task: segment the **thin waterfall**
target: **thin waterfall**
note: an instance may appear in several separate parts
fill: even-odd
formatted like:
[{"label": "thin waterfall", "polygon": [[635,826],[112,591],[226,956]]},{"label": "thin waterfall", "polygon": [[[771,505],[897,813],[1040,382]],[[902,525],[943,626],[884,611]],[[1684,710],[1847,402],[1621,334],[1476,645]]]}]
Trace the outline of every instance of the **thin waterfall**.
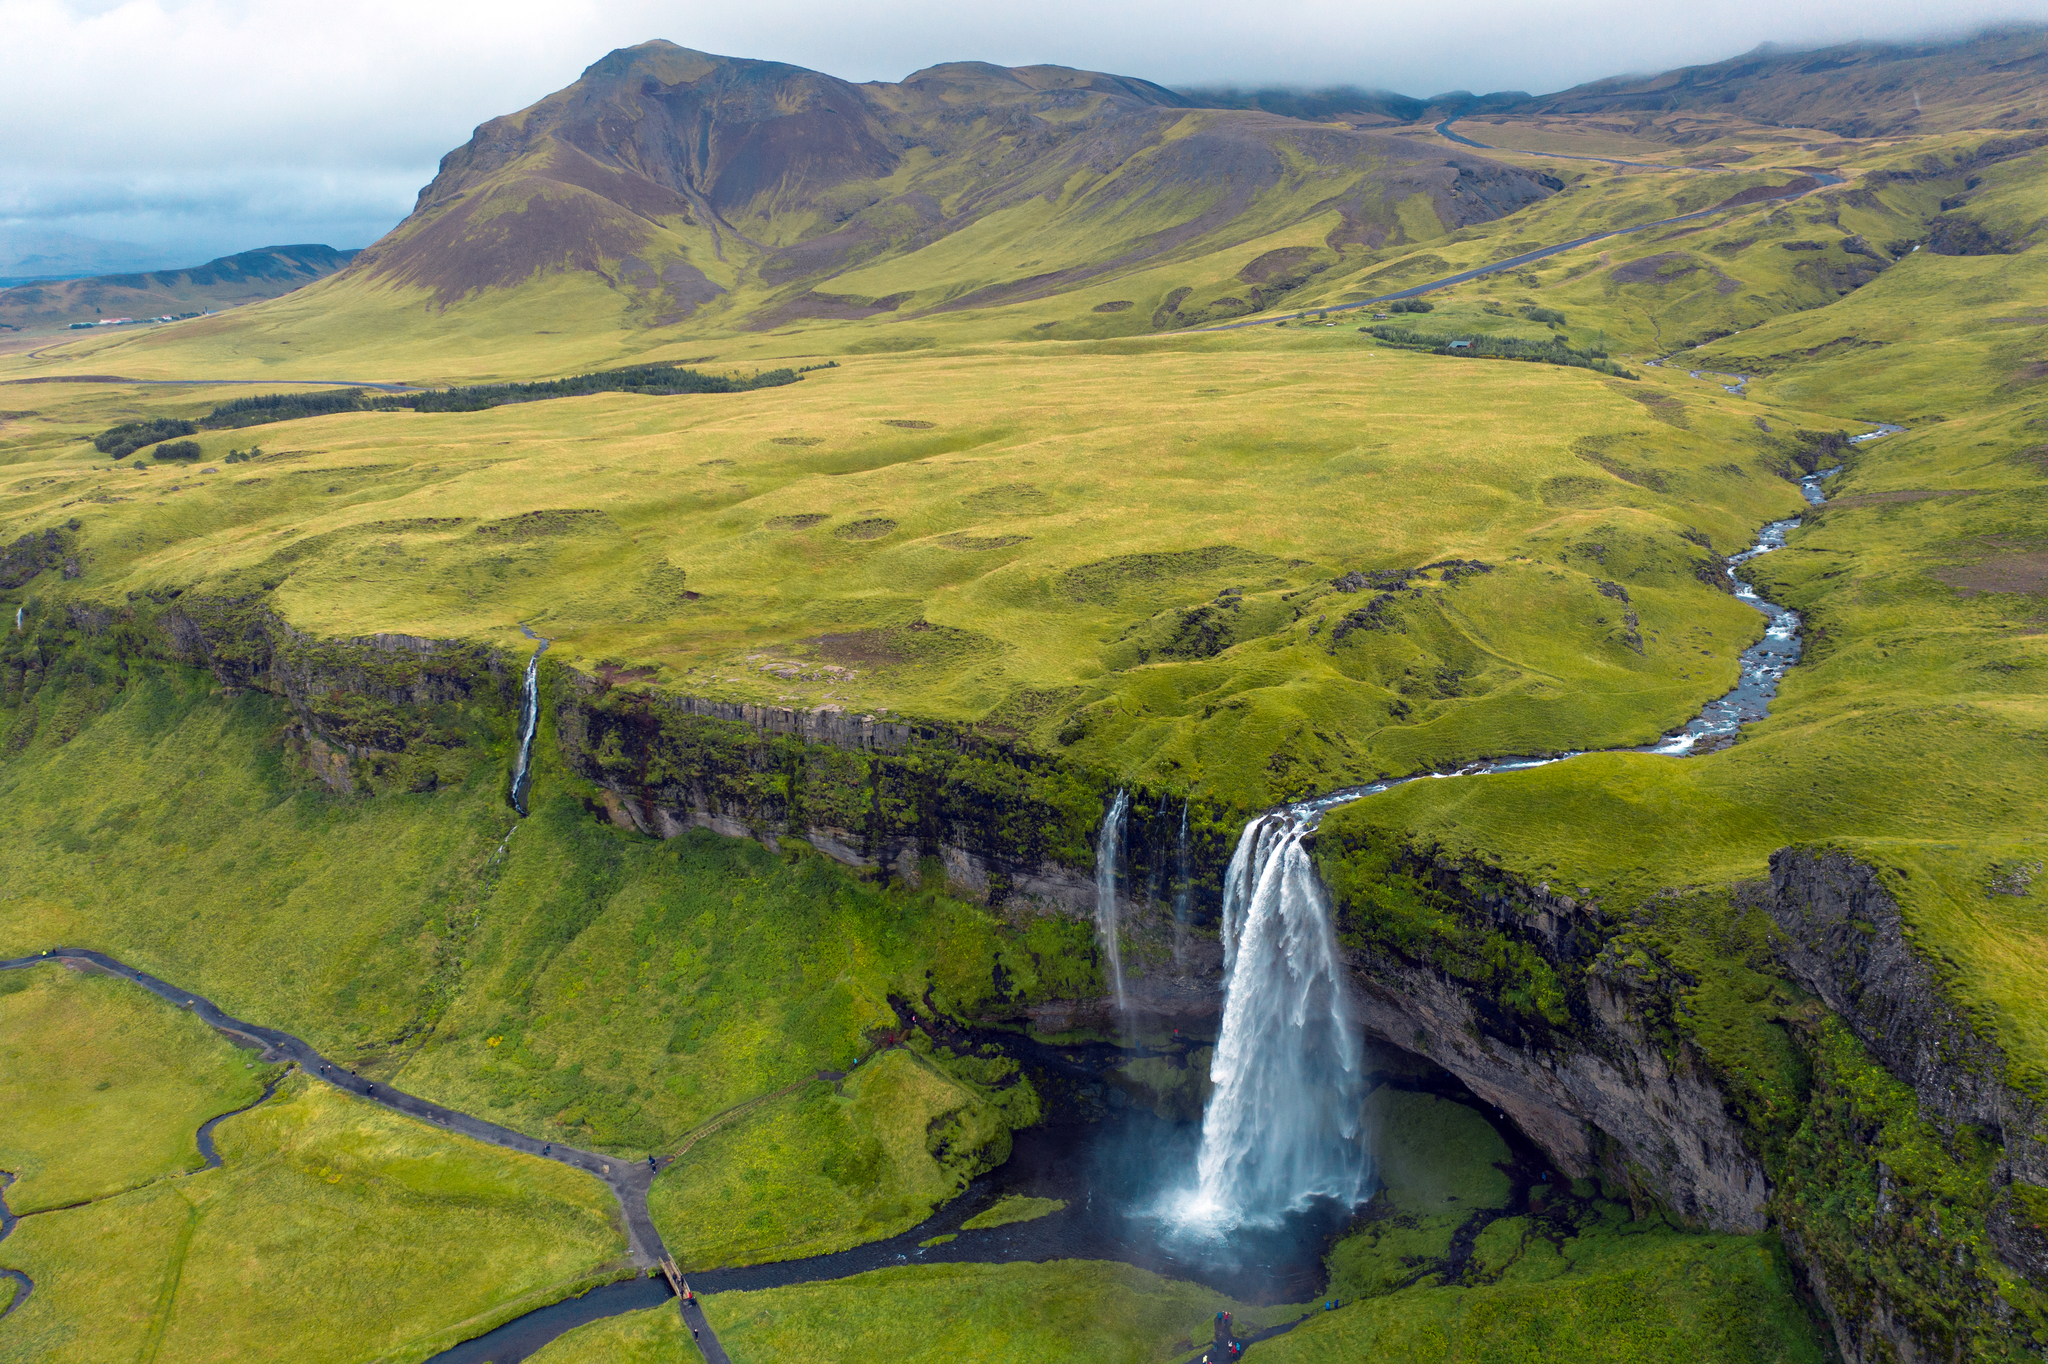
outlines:
[{"label": "thin waterfall", "polygon": [[1119,788],[1113,799],[1100,830],[1096,852],[1096,882],[1097,888],[1096,929],[1108,964],[1117,1011],[1121,1014],[1127,1008],[1119,938],[1119,913],[1117,899],[1117,866],[1128,808],[1127,792]]},{"label": "thin waterfall", "polygon": [[523,693],[522,724],[510,794],[511,803],[522,817],[528,815],[527,795],[531,784],[531,759],[539,712],[537,670],[540,657],[553,641],[536,635],[522,623],[520,628],[527,635],[540,641],[526,668]]},{"label": "thin waterfall", "polygon": [[1303,844],[1320,812],[1304,809],[1275,812],[1247,826],[1227,871],[1223,897],[1224,1013],[1210,1074],[1215,1087],[1204,1115],[1193,1215],[1211,1225],[1270,1221],[1321,1196],[1352,1204],[1364,1195],[1368,1171],[1362,1131],[1365,1067],[1362,1030],[1345,991],[1345,974],[1334,932],[1330,899]]},{"label": "thin waterfall", "polygon": [[1192,878],[1190,840],[1189,802],[1184,800],[1177,845],[1176,862],[1176,877],[1173,901],[1173,951],[1176,968],[1185,971],[1188,947],[1188,927]]}]

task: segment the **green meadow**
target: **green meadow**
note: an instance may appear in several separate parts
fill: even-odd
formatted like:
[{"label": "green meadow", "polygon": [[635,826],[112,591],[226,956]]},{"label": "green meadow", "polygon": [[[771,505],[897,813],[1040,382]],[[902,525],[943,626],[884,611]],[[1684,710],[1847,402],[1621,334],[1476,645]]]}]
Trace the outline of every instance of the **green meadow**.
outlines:
[{"label": "green meadow", "polygon": [[[1747,403],[1539,365],[1461,362],[1383,348],[1355,332],[1266,332],[1116,343],[1100,351],[852,361],[787,388],[737,395],[572,398],[472,414],[352,413],[203,436],[199,468],[118,464],[48,450],[0,493],[22,525],[79,520],[80,577],[36,590],[39,614],[69,600],[261,593],[295,627],[333,638],[384,632],[470,639],[524,654],[515,621],[555,639],[549,665],[614,666],[667,693],[985,723],[1080,761],[1242,806],[1494,753],[1645,742],[1725,688],[1758,619],[1714,586],[1713,554],[1739,550],[1756,524],[1802,505],[1786,478],[1807,426],[1767,436]],[[1381,616],[1351,619],[1386,590],[1340,591],[1345,573],[1417,570]],[[263,458],[225,464],[256,438]]]},{"label": "green meadow", "polygon": [[[222,1167],[201,1170],[192,1134],[200,1121],[256,1101],[275,1068],[255,1065],[192,1018],[124,982],[41,966],[0,976],[7,1043],[0,1055],[0,1085],[12,1114],[0,1156],[21,1172],[8,1201],[23,1216],[0,1249],[0,1262],[28,1273],[36,1288],[5,1323],[7,1358],[50,1360],[415,1360],[623,1265],[625,1243],[614,1203],[602,1184],[555,1164],[486,1147],[413,1122],[293,1074],[272,1097],[214,1129]],[[301,1329],[307,1302],[318,1302],[329,1329],[311,1335]]]},{"label": "green meadow", "polygon": [[98,1199],[202,1168],[194,1133],[206,1120],[256,1101],[276,1068],[260,1065],[189,1014],[173,1010],[128,982],[97,974],[81,976],[53,965],[0,973],[0,1101],[14,1118],[0,1135],[0,1167],[15,1176],[4,1192],[8,1207],[19,1216]]}]

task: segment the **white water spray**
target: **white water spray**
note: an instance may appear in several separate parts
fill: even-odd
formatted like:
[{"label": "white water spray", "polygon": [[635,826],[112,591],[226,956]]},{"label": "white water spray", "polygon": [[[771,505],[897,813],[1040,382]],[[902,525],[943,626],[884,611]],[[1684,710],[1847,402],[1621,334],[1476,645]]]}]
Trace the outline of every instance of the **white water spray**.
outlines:
[{"label": "white water spray", "polygon": [[1097,888],[1096,929],[1108,964],[1117,1011],[1121,1014],[1127,1008],[1119,939],[1119,913],[1116,895],[1118,858],[1121,848],[1128,805],[1127,793],[1119,788],[1100,829],[1096,851],[1096,878]]},{"label": "white water spray", "polygon": [[1272,1221],[1320,1196],[1352,1204],[1364,1196],[1368,1156],[1361,1129],[1366,1074],[1362,1029],[1347,999],[1329,899],[1302,841],[1316,825],[1320,810],[1308,805],[1277,811],[1247,826],[1226,873],[1223,907],[1225,1005],[1211,1073],[1215,1088],[1205,1113],[1192,1218],[1214,1227]]},{"label": "white water spray", "polygon": [[531,781],[531,764],[532,748],[536,733],[539,707],[537,677],[539,659],[553,641],[536,635],[523,623],[519,628],[529,637],[541,641],[530,659],[525,674],[523,693],[522,724],[511,788],[511,802],[521,816],[528,815],[527,796]]}]

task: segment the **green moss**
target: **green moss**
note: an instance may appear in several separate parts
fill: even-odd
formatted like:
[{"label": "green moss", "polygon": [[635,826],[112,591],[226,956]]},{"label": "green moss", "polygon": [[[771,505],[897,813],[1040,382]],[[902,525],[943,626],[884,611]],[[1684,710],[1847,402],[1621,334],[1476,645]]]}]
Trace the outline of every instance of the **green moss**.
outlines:
[{"label": "green moss", "polygon": [[997,1105],[908,1050],[889,1050],[864,1063],[839,1085],[820,1083],[760,1107],[738,1122],[705,1136],[656,1179],[649,1206],[671,1250],[687,1270],[761,1262],[839,1250],[906,1229],[962,1190],[972,1176],[1001,1163],[1010,1154],[1009,1126]]},{"label": "green moss", "polygon": [[1487,1225],[1507,1204],[1511,1187],[1502,1167],[1511,1155],[1492,1125],[1472,1107],[1432,1095],[1400,1091],[1382,1084],[1367,1097],[1365,1128],[1374,1134],[1374,1174],[1383,1187],[1354,1231],[1337,1244],[1328,1258],[1331,1294],[1346,1298],[1369,1296],[1463,1272],[1449,1263],[1453,1239],[1462,1227]]},{"label": "green moss", "polygon": [[1241,1331],[1294,1318],[1301,1308],[1251,1308],[1203,1286],[1165,1279],[1124,1264],[1067,1260],[1036,1264],[952,1264],[891,1269],[831,1282],[707,1297],[704,1310],[730,1354],[762,1364],[860,1357],[969,1364],[1041,1358],[1122,1364],[1188,1355],[1211,1338],[1213,1313],[1232,1309]]},{"label": "green moss", "polygon": [[1810,1026],[1814,1078],[1813,1101],[1787,1148],[1774,1201],[1779,1217],[1825,1268],[1838,1313],[1860,1322],[1882,1310],[1935,1348],[1977,1360],[2030,1358],[2048,1336],[2048,1301],[1999,1262],[1982,1229],[1993,1197],[1992,1173],[2001,1153],[1987,1135],[1967,1126],[1945,1133],[1923,1113],[1912,1092],[1876,1063],[1842,1023],[1826,1015]]},{"label": "green moss", "polygon": [[1065,1210],[1067,1204],[1066,1200],[1011,1195],[1003,1198],[986,1210],[961,1223],[962,1230],[978,1230],[1034,1220]]},{"label": "green moss", "polygon": [[[1334,1312],[1314,1314],[1301,1328],[1256,1348],[1274,1361],[1306,1361],[1339,1358],[1384,1358],[1435,1364],[1581,1359],[1627,1361],[1681,1358],[1713,1364],[1819,1364],[1830,1356],[1797,1305],[1790,1268],[1773,1237],[1692,1236],[1665,1230],[1641,1235],[1618,1228],[1613,1233],[1571,1239],[1562,1249],[1538,1235],[1485,1286],[1416,1288],[1351,1302]],[[1496,1223],[1475,1253],[1477,1262],[1500,1267],[1520,1229],[1512,1220]]]}]

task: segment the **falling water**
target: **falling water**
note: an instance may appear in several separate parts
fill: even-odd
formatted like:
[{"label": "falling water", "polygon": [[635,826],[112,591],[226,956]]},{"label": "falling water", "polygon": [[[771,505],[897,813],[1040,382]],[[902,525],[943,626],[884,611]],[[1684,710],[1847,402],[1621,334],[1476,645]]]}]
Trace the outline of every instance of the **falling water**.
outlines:
[{"label": "falling water", "polygon": [[1320,809],[1303,805],[1269,814],[1246,827],[1226,874],[1223,909],[1225,1007],[1211,1072],[1215,1088],[1204,1116],[1196,1192],[1189,1216],[1212,1227],[1272,1221],[1320,1196],[1351,1204],[1364,1195],[1367,1150],[1361,1136],[1365,1070],[1362,1029],[1348,1001],[1328,896],[1302,843],[1319,819]]},{"label": "falling water", "polygon": [[1127,792],[1118,789],[1099,832],[1096,857],[1097,906],[1096,911],[1097,933],[1108,963],[1117,1011],[1121,1014],[1125,1010],[1126,1000],[1119,939],[1119,915],[1116,895],[1118,858],[1121,848],[1128,805]]},{"label": "falling water", "polygon": [[511,803],[522,817],[529,813],[526,799],[531,783],[531,759],[539,712],[537,673],[539,659],[553,641],[534,634],[529,628],[522,624],[520,628],[529,637],[541,641],[526,667],[523,695],[522,725],[511,788]]},{"label": "falling water", "polygon": [[23,628],[23,620],[25,609],[25,603],[18,606],[14,624],[15,628],[15,632],[20,633]]},{"label": "falling water", "polygon": [[1186,967],[1188,943],[1188,926],[1192,878],[1189,830],[1189,803],[1184,800],[1177,845],[1174,897],[1173,951],[1176,968],[1182,970]]}]

